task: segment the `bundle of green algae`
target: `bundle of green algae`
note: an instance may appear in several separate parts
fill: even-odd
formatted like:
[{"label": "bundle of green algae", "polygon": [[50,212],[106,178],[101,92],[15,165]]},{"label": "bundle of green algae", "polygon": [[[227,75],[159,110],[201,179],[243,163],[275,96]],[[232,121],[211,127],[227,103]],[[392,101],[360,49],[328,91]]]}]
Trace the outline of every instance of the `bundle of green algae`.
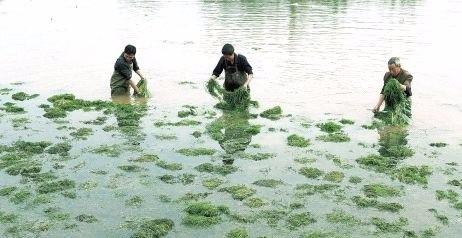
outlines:
[{"label": "bundle of green algae", "polygon": [[376,116],[387,124],[394,125],[406,125],[409,123],[411,115],[410,101],[406,97],[402,90],[399,82],[395,79],[391,79],[385,86],[383,91],[385,103],[385,107],[384,111],[377,114]]},{"label": "bundle of green algae", "polygon": [[148,89],[147,85],[147,81],[145,79],[141,79],[137,84],[138,90],[139,88],[139,93],[135,95],[138,97],[144,98],[148,98],[151,97],[151,94]]},{"label": "bundle of green algae", "polygon": [[220,86],[216,80],[211,79],[207,82],[206,87],[209,93],[220,101],[216,106],[218,108],[228,110],[232,110],[236,109],[241,110],[245,110],[251,105],[258,106],[257,102],[250,100],[250,93],[248,89],[244,87],[241,87],[231,92],[226,90],[221,86]]}]

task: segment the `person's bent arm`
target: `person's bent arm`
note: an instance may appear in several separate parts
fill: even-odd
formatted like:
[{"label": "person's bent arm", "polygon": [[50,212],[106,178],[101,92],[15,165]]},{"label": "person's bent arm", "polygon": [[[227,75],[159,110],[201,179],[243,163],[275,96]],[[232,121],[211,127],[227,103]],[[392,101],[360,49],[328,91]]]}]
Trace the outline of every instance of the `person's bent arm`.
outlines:
[{"label": "person's bent arm", "polygon": [[141,70],[138,70],[134,72],[137,73],[141,79],[147,80],[146,79],[140,71]]},{"label": "person's bent arm", "polygon": [[134,82],[130,79],[131,80],[127,80],[127,81],[129,84],[134,90],[135,94],[139,94],[139,92],[140,94],[139,89]]},{"label": "person's bent arm", "polygon": [[380,96],[376,106],[373,108],[373,112],[375,113],[379,111],[382,104],[383,104],[384,100],[384,95],[382,94],[380,94]]},{"label": "person's bent arm", "polygon": [[247,76],[247,80],[246,81],[243,85],[243,87],[247,87],[252,80],[253,78],[253,74],[248,74]]}]

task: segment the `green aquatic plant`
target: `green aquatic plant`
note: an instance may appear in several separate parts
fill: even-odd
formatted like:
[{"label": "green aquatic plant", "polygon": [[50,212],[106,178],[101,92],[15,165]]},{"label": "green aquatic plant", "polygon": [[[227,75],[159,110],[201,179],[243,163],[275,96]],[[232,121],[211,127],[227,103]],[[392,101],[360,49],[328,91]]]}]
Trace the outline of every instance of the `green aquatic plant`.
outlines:
[{"label": "green aquatic plant", "polygon": [[377,232],[388,233],[397,233],[403,231],[404,227],[408,225],[409,223],[407,219],[401,216],[398,220],[394,221],[388,221],[382,218],[373,217],[371,220],[371,223],[376,226],[377,230]]},{"label": "green aquatic plant", "polygon": [[215,165],[211,163],[203,163],[193,168],[200,172],[202,172],[218,174],[225,176],[232,173],[236,172],[238,169],[238,168],[232,165]]},{"label": "green aquatic plant", "polygon": [[253,184],[258,186],[271,188],[275,188],[280,185],[284,184],[281,180],[269,179],[261,179],[263,180],[258,180],[254,182],[253,183]]},{"label": "green aquatic plant", "polygon": [[101,145],[91,150],[90,151],[90,152],[98,154],[102,154],[111,157],[119,157],[122,152],[120,146],[121,145]]},{"label": "green aquatic plant", "polygon": [[355,196],[351,199],[356,205],[357,206],[361,208],[371,208],[369,207],[375,208],[382,211],[397,212],[404,208],[401,204],[397,203],[382,203],[375,199],[371,199],[359,196]]},{"label": "green aquatic plant", "polygon": [[252,188],[250,188],[243,184],[239,184],[241,185],[236,185],[228,187],[221,188],[219,191],[222,192],[226,192],[230,194],[231,194],[232,198],[236,200],[243,200],[255,194],[256,192],[256,190]]},{"label": "green aquatic plant", "polygon": [[342,182],[342,181],[345,176],[343,172],[337,171],[332,171],[324,175],[324,180],[331,182],[339,183]]},{"label": "green aquatic plant", "polygon": [[294,229],[311,224],[316,222],[316,220],[310,212],[304,212],[300,213],[290,214],[286,221],[288,226],[290,229]]},{"label": "green aquatic plant", "polygon": [[19,92],[12,95],[12,97],[13,100],[21,101],[28,100],[35,98],[39,96],[39,94],[34,94],[30,95],[26,93],[22,92]]},{"label": "green aquatic plant", "polygon": [[167,122],[159,121],[154,123],[154,126],[158,127],[171,126],[194,126],[199,125],[202,123],[199,121],[187,119],[183,119],[177,122]]},{"label": "green aquatic plant", "polygon": [[217,188],[218,187],[222,184],[224,183],[224,181],[218,178],[209,178],[211,179],[206,179],[202,180],[202,185],[207,188],[212,190]]},{"label": "green aquatic plant", "polygon": [[352,176],[349,178],[349,182],[355,184],[361,183],[363,179],[360,177],[356,176]]},{"label": "green aquatic plant", "polygon": [[143,221],[136,231],[131,237],[132,238],[158,238],[166,236],[172,230],[174,226],[174,222],[172,220],[168,219],[152,219]]},{"label": "green aquatic plant", "polygon": [[216,150],[212,149],[202,148],[183,148],[176,151],[176,152],[186,156],[197,156],[208,155],[212,155],[216,153]]},{"label": "green aquatic plant", "polygon": [[393,177],[397,179],[401,182],[409,184],[417,184],[426,185],[428,182],[428,178],[432,173],[432,172],[429,166],[423,166],[417,167],[419,166],[404,166],[398,169],[393,173]]},{"label": "green aquatic plant", "polygon": [[182,183],[183,185],[187,185],[193,183],[196,176],[196,175],[184,173],[185,174],[182,174],[175,176],[167,174],[166,175],[158,176],[159,179],[165,183],[170,184]]},{"label": "green aquatic plant", "polygon": [[16,106],[14,103],[13,103],[8,102],[3,104],[4,107],[0,107],[0,110],[2,110],[9,113],[23,113],[25,112],[24,108]]},{"label": "green aquatic plant", "polygon": [[395,79],[390,79],[384,87],[383,94],[384,95],[385,107],[384,111],[376,114],[376,117],[383,121],[387,124],[394,125],[406,125],[409,123],[411,115],[410,103],[401,89],[401,84]]},{"label": "green aquatic plant", "polygon": [[137,165],[121,165],[116,167],[126,172],[140,172],[145,170],[145,169]]},{"label": "green aquatic plant", "polygon": [[81,214],[75,217],[75,219],[76,221],[88,223],[93,223],[98,221],[98,220],[95,216],[86,214]]},{"label": "green aquatic plant", "polygon": [[296,191],[295,196],[299,198],[302,198],[307,196],[311,196],[317,194],[324,194],[328,192],[334,191],[340,187],[339,185],[335,184],[322,184],[318,185],[306,184],[298,184],[295,188]]},{"label": "green aquatic plant", "polygon": [[232,230],[226,234],[226,238],[248,238],[249,236],[246,230],[247,229],[241,228],[237,228]]},{"label": "green aquatic plant", "polygon": [[282,110],[280,106],[276,106],[272,108],[266,110],[261,113],[260,114],[261,117],[266,118],[272,120],[277,120],[281,118],[282,116]]},{"label": "green aquatic plant", "polygon": [[0,196],[7,196],[11,194],[18,189],[16,188],[18,187],[12,186],[6,186],[8,187],[4,187],[0,189]]},{"label": "green aquatic plant", "polygon": [[75,188],[75,181],[67,179],[62,180],[47,182],[42,183],[38,185],[37,192],[41,194],[44,194],[57,192],[67,190],[74,188]]},{"label": "green aquatic plant", "polygon": [[348,125],[353,125],[354,123],[354,121],[353,120],[342,118],[344,119],[342,119],[339,121],[341,124]]},{"label": "green aquatic plant", "polygon": [[245,199],[244,204],[245,205],[251,208],[258,208],[263,206],[267,204],[263,199],[256,197],[252,197]]},{"label": "green aquatic plant", "polygon": [[366,196],[370,198],[383,197],[391,197],[400,196],[402,192],[398,189],[384,184],[380,184],[377,183],[373,184],[364,185],[362,190]]},{"label": "green aquatic plant", "polygon": [[256,161],[266,160],[267,159],[274,158],[276,155],[272,153],[254,153],[256,154],[242,153],[244,154],[240,154],[240,155],[242,158],[251,160]]},{"label": "green aquatic plant", "polygon": [[151,94],[149,90],[148,91],[147,80],[143,79],[141,79],[137,84],[138,90],[139,88],[139,93],[134,96],[139,97],[147,98],[151,97]]},{"label": "green aquatic plant", "polygon": [[386,157],[379,155],[372,154],[356,159],[356,162],[366,168],[371,169],[375,171],[383,173],[392,171],[396,166],[398,161],[397,160],[390,157]]},{"label": "green aquatic plant", "polygon": [[125,205],[131,207],[141,207],[141,205],[143,202],[144,201],[142,197],[138,195],[136,195],[131,197],[125,201]]},{"label": "green aquatic plant", "polygon": [[436,219],[444,225],[448,225],[449,223],[449,218],[446,216],[439,214],[437,210],[432,208],[433,209],[428,209],[428,211],[432,213]]},{"label": "green aquatic plant", "polygon": [[12,195],[9,199],[9,201],[15,204],[19,204],[24,202],[32,196],[32,193],[30,191],[26,190],[21,190],[13,194]]},{"label": "green aquatic plant", "polygon": [[12,223],[16,222],[19,217],[17,214],[0,211],[0,224]]},{"label": "green aquatic plant", "polygon": [[298,135],[294,134],[291,134],[287,139],[287,143],[289,146],[298,147],[308,147],[306,146],[310,145],[310,140]]},{"label": "green aquatic plant", "polygon": [[96,118],[97,119],[91,120],[83,121],[84,124],[101,125],[102,125],[107,121],[108,117],[104,116],[100,116]]},{"label": "green aquatic plant", "polygon": [[49,153],[50,154],[58,154],[62,156],[66,156],[69,155],[69,151],[70,151],[72,147],[70,143],[66,142],[61,142],[63,143],[58,143],[54,145],[47,148],[45,152]]},{"label": "green aquatic plant", "polygon": [[326,214],[326,220],[331,223],[338,224],[338,223],[343,224],[350,226],[353,226],[362,224],[361,220],[352,215],[349,214],[343,210],[335,209],[337,210],[334,210],[330,213]]},{"label": "green aquatic plant", "polygon": [[179,138],[175,135],[169,135],[163,134],[165,135],[155,135],[155,138],[161,140],[175,140]]},{"label": "green aquatic plant", "polygon": [[324,172],[316,168],[308,167],[302,167],[299,171],[300,174],[306,177],[311,179],[315,179],[319,177],[324,174]]},{"label": "green aquatic plant", "polygon": [[333,133],[329,133],[326,135],[321,135],[316,137],[317,140],[320,140],[326,142],[333,142],[337,143],[344,142],[348,142],[351,140],[349,136],[346,134],[342,132],[337,132]]},{"label": "green aquatic plant", "polygon": [[129,161],[134,162],[144,163],[147,162],[155,162],[159,160],[159,157],[157,155],[151,154],[144,154],[136,158],[129,159]]},{"label": "green aquatic plant", "polygon": [[90,128],[80,128],[75,131],[70,133],[71,136],[77,139],[79,139],[86,140],[88,136],[89,136],[93,134],[93,130]]},{"label": "green aquatic plant", "polygon": [[321,131],[329,133],[341,132],[342,126],[332,121],[328,121],[330,122],[320,123],[316,124],[317,127],[320,128]]},{"label": "green aquatic plant", "polygon": [[267,210],[264,210],[257,214],[257,218],[260,219],[265,219],[267,223],[270,227],[274,227],[277,226],[278,223],[286,218],[288,213],[286,212],[288,211],[277,209],[271,209]]},{"label": "green aquatic plant", "polygon": [[178,117],[182,118],[190,116],[196,116],[197,114],[196,110],[192,108],[188,109],[190,110],[183,110],[178,112]]},{"label": "green aquatic plant", "polygon": [[165,161],[161,160],[158,160],[156,163],[157,166],[164,169],[173,171],[176,170],[182,170],[183,168],[182,164],[180,163],[169,163]]},{"label": "green aquatic plant", "polygon": [[250,101],[250,93],[247,88],[241,87],[233,91],[229,91],[225,90],[222,86],[220,86],[216,80],[211,79],[207,82],[206,87],[210,95],[216,98],[220,101],[216,106],[217,108],[225,110],[246,110],[251,104],[256,105],[256,102]]},{"label": "green aquatic plant", "polygon": [[221,214],[225,214],[229,213],[229,208],[222,206],[216,206],[209,202],[195,202],[197,203],[192,203],[185,208],[186,215],[183,219],[183,224],[187,226],[208,227],[217,224],[221,222]]},{"label": "green aquatic plant", "polygon": [[445,147],[449,144],[442,142],[437,142],[433,143],[428,144],[433,147],[439,147],[437,148],[444,147]]}]

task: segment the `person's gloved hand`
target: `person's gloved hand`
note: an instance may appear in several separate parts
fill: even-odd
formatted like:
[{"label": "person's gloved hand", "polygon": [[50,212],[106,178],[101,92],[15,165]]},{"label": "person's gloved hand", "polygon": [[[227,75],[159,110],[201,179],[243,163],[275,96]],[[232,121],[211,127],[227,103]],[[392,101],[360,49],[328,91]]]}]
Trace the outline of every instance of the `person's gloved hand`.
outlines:
[{"label": "person's gloved hand", "polygon": [[213,75],[210,77],[210,80],[214,80],[217,79],[217,76]]}]

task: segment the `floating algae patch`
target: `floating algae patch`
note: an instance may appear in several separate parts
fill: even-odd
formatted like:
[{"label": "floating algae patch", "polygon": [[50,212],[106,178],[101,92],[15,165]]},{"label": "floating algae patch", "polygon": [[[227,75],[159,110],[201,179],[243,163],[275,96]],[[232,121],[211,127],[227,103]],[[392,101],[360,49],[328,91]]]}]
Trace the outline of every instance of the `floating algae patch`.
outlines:
[{"label": "floating algae patch", "polygon": [[428,144],[433,147],[439,147],[437,148],[444,147],[445,147],[449,144],[442,142],[437,142],[433,143]]},{"label": "floating algae patch", "polygon": [[326,214],[326,220],[331,223],[338,224],[342,224],[346,225],[351,226],[361,225],[362,223],[360,219],[355,217],[355,216],[349,214],[342,210],[336,209],[330,213]]},{"label": "floating algae patch", "polygon": [[161,140],[175,140],[179,138],[175,135],[167,135],[163,134],[165,135],[155,135],[155,138]]},{"label": "floating algae patch", "polygon": [[344,238],[344,236],[337,236],[335,233],[331,232],[315,231],[311,231],[309,232],[304,234],[299,238]]},{"label": "floating algae patch", "polygon": [[341,124],[348,125],[353,125],[354,123],[354,121],[353,120],[342,118],[344,119],[342,119],[339,121]]},{"label": "floating algae patch", "polygon": [[337,171],[332,171],[324,175],[324,180],[331,182],[339,183],[343,181],[343,179],[345,176],[343,172]]},{"label": "floating algae patch", "polygon": [[409,223],[407,219],[401,216],[398,220],[394,221],[389,221],[382,218],[373,217],[370,222],[376,227],[377,231],[377,233],[396,233],[404,231],[404,227],[408,225]]},{"label": "floating algae patch", "polygon": [[69,180],[70,179],[65,179],[63,180],[47,182],[42,183],[38,185],[37,192],[41,194],[44,194],[57,192],[75,188],[75,181]]},{"label": "floating algae patch", "polygon": [[415,153],[407,144],[408,142],[406,138],[408,134],[406,128],[397,126],[388,126],[379,130],[379,145],[380,147],[378,151],[380,155],[388,157],[403,158],[411,157]]},{"label": "floating algae patch", "polygon": [[151,97],[151,94],[149,90],[148,91],[147,80],[143,79],[141,79],[137,84],[138,90],[139,88],[139,93],[134,96],[138,97],[147,98]]},{"label": "floating algae patch", "polygon": [[334,142],[338,143],[343,142],[348,142],[351,140],[349,136],[346,134],[342,132],[337,132],[333,133],[329,133],[326,135],[321,135],[316,137],[317,140],[320,140],[326,142]]},{"label": "floating algae patch", "polygon": [[289,228],[291,229],[295,229],[306,226],[308,225],[316,222],[316,220],[310,212],[304,212],[300,213],[290,214],[286,221]]},{"label": "floating algae patch", "polygon": [[183,119],[177,122],[169,122],[159,121],[154,123],[154,126],[158,127],[171,126],[194,126],[199,125],[202,123],[199,121],[187,119]]},{"label": "floating algae patch", "polygon": [[224,181],[219,178],[208,178],[210,179],[206,179],[202,180],[202,185],[207,188],[212,190],[215,189],[224,183]]},{"label": "floating algae patch", "polygon": [[298,184],[295,189],[296,191],[295,196],[299,198],[302,198],[306,196],[311,196],[317,194],[324,194],[327,192],[334,191],[340,187],[339,185],[333,184],[322,184],[318,185],[306,184]]},{"label": "floating algae patch", "polygon": [[401,89],[401,84],[395,79],[390,79],[384,87],[383,96],[384,94],[385,107],[383,112],[376,113],[376,117],[380,119],[385,123],[391,125],[406,125],[409,123],[411,115],[411,108],[410,103]]},{"label": "floating algae patch", "polygon": [[251,101],[250,97],[250,93],[247,88],[241,87],[233,91],[229,91],[225,90],[222,86],[220,86],[216,80],[211,79],[207,82],[206,86],[207,90],[212,96],[216,98],[220,101],[215,107],[220,109],[227,110],[245,110],[251,105],[257,105],[257,102]]},{"label": "floating algae patch", "polygon": [[294,134],[291,134],[287,139],[287,143],[289,146],[298,147],[306,147],[311,144],[310,143],[309,139],[305,139],[304,137]]},{"label": "floating algae patch", "polygon": [[140,172],[145,170],[147,170],[137,165],[122,165],[117,167],[118,168],[126,172]]},{"label": "floating algae patch", "polygon": [[86,140],[88,136],[89,136],[93,134],[93,130],[90,128],[80,128],[75,131],[70,133],[71,136],[77,139],[79,139]]},{"label": "floating algae patch", "polygon": [[218,174],[225,176],[232,173],[236,172],[238,169],[238,168],[232,165],[226,165],[228,164],[220,165],[215,165],[211,163],[203,163],[193,168],[200,172],[202,172]]},{"label": "floating algae patch", "polygon": [[189,205],[185,208],[186,215],[183,219],[182,223],[187,226],[200,227],[209,227],[217,224],[222,221],[221,214],[229,214],[229,208],[222,206],[216,206],[209,202],[197,202]]},{"label": "floating algae patch", "polygon": [[26,190],[21,190],[13,194],[12,195],[8,200],[14,204],[19,204],[23,203],[27,200],[32,196],[32,193],[30,191]]},{"label": "floating algae patch", "polygon": [[98,220],[95,216],[87,214],[81,214],[75,217],[76,222],[77,221],[87,223],[94,223],[98,221]]},{"label": "floating algae patch", "polygon": [[172,230],[174,226],[174,222],[172,220],[163,218],[164,219],[152,219],[143,221],[136,231],[135,232],[131,237],[132,238],[157,238],[166,236]]},{"label": "floating algae patch", "polygon": [[93,120],[83,121],[84,124],[101,125],[102,125],[107,121],[108,117],[102,116],[97,117],[95,120]]},{"label": "floating algae patch", "polygon": [[165,183],[170,184],[182,183],[183,185],[187,185],[193,183],[196,176],[196,175],[184,173],[176,176],[170,175],[168,174],[160,176],[158,178]]},{"label": "floating algae patch", "polygon": [[19,117],[21,118],[13,118],[12,121],[11,119],[12,125],[14,128],[21,127],[25,127],[26,125],[27,124],[31,122],[28,118],[24,117]]},{"label": "floating algae patch", "polygon": [[280,185],[284,184],[281,180],[269,179],[261,179],[263,180],[258,180],[254,182],[253,183],[253,184],[258,186],[271,188],[275,188]]},{"label": "floating algae patch", "polygon": [[204,193],[193,193],[189,192],[185,194],[176,201],[181,202],[185,202],[198,201],[204,199],[213,193],[206,192]]},{"label": "floating algae patch", "polygon": [[228,187],[225,187],[219,190],[221,192],[226,192],[230,194],[231,194],[232,198],[236,200],[241,200],[241,201],[249,197],[250,197],[256,193],[256,190],[252,188],[250,188],[243,184],[239,184],[241,185],[236,185]]},{"label": "floating algae patch", "polygon": [[0,95],[6,95],[10,93],[10,92],[14,90],[10,88],[1,88],[0,91]]},{"label": "floating algae patch", "polygon": [[303,167],[299,170],[299,174],[300,174],[306,177],[311,179],[315,179],[319,177],[325,173],[317,168],[309,167]]},{"label": "floating algae patch", "polygon": [[120,145],[102,145],[100,146],[95,148],[89,151],[96,154],[100,154],[105,155],[111,157],[119,157],[122,152],[120,148]]},{"label": "floating algae patch", "polygon": [[159,160],[159,157],[157,155],[151,154],[144,154],[136,158],[133,158],[129,159],[129,161],[134,162],[144,163],[149,162],[155,162]]},{"label": "floating algae patch", "polygon": [[19,92],[12,95],[12,97],[13,100],[21,101],[28,100],[35,98],[39,96],[39,94],[34,94],[30,95],[26,93],[22,92]]},{"label": "floating algae patch", "polygon": [[428,209],[428,211],[432,213],[436,219],[444,225],[448,225],[449,223],[449,218],[447,216],[439,214],[437,210],[432,208],[433,209]]},{"label": "floating algae patch", "polygon": [[287,217],[287,211],[278,209],[271,209],[267,210],[264,210],[260,212],[257,216],[257,218],[261,219],[265,219],[267,223],[270,227],[276,227],[280,221],[285,220],[283,219]]},{"label": "floating algae patch", "polygon": [[316,124],[317,127],[320,128],[321,131],[329,133],[341,132],[342,128],[342,125],[336,123],[331,121],[328,121],[330,122]]},{"label": "floating algae patch", "polygon": [[8,102],[3,104],[3,107],[0,107],[0,110],[2,110],[9,113],[23,113],[25,112],[24,108],[16,106],[14,103],[13,103]]},{"label": "floating algae patch", "polygon": [[157,166],[164,169],[173,171],[178,170],[182,170],[183,168],[182,164],[180,163],[169,163],[165,161],[161,160],[160,160],[156,162],[156,164]]},{"label": "floating algae patch", "polygon": [[376,184],[372,184],[364,185],[364,186],[362,190],[366,196],[370,198],[383,197],[393,197],[402,195],[401,190],[384,184],[380,184],[374,183]]},{"label": "floating algae patch", "polygon": [[384,173],[384,172],[388,172],[392,170],[396,167],[398,161],[397,160],[390,157],[385,157],[380,155],[370,154],[371,155],[364,156],[357,159],[356,158],[356,162],[360,164],[362,166],[368,169],[375,170],[373,171]]},{"label": "floating algae patch", "polygon": [[196,138],[198,138],[202,136],[202,133],[198,131],[194,131],[191,135],[192,135]]},{"label": "floating algae patch", "polygon": [[363,179],[360,177],[356,176],[352,176],[349,178],[349,182],[355,184],[361,183]]},{"label": "floating algae patch", "polygon": [[240,154],[242,158],[251,160],[255,161],[259,161],[268,159],[273,158],[276,156],[274,153],[254,153],[256,154],[242,153],[244,154]]},{"label": "floating algae patch", "polygon": [[72,147],[70,143],[66,142],[61,142],[63,143],[58,143],[54,145],[49,147],[46,151],[47,153],[52,154],[58,154],[62,156],[66,156],[69,155],[69,151],[70,151]]},{"label": "floating algae patch", "polygon": [[17,214],[0,211],[0,224],[12,223],[16,222],[19,217]]},{"label": "floating algae patch", "polygon": [[423,166],[417,167],[419,166],[405,166],[398,169],[393,173],[393,177],[397,179],[401,182],[408,184],[417,184],[426,185],[428,182],[428,178],[432,173],[432,172],[429,166]]},{"label": "floating algae patch", "polygon": [[398,212],[405,207],[398,203],[384,203],[377,201],[379,200],[366,198],[359,196],[355,196],[351,199],[356,205],[357,206],[361,208],[375,208],[381,211],[396,212]]},{"label": "floating algae patch", "polygon": [[235,228],[226,234],[225,238],[248,238],[250,237],[247,232],[245,228]]},{"label": "floating algae patch", "polygon": [[263,206],[267,204],[263,199],[256,197],[250,197],[244,201],[244,205],[245,205],[251,208],[258,208]]},{"label": "floating algae patch", "polygon": [[212,155],[216,153],[216,150],[212,149],[202,148],[181,148],[183,149],[176,150],[176,152],[186,156],[197,156],[208,155]]},{"label": "floating algae patch", "polygon": [[190,116],[196,116],[197,114],[196,110],[195,110],[191,108],[188,110],[184,110],[178,111],[177,115],[179,116],[177,117],[184,118]]},{"label": "floating algae patch", "polygon": [[0,196],[7,196],[11,194],[18,189],[16,188],[18,187],[12,186],[7,186],[9,187],[4,187],[0,189]]},{"label": "floating algae patch", "polygon": [[131,207],[141,207],[141,205],[143,202],[143,198],[140,196],[136,195],[131,197],[125,201],[125,205]]},{"label": "floating algae patch", "polygon": [[277,120],[281,118],[282,116],[282,110],[280,106],[276,106],[272,108],[266,110],[261,113],[260,112],[260,117],[266,118],[272,120]]},{"label": "floating algae patch", "polygon": [[44,117],[52,119],[55,118],[63,118],[67,116],[67,112],[78,110],[99,110],[106,109],[113,106],[113,103],[99,100],[93,101],[89,101],[78,99],[76,99],[74,95],[70,94],[58,94],[60,95],[55,95],[47,99],[47,100],[53,104],[53,107],[48,108],[44,108],[45,112]]}]

